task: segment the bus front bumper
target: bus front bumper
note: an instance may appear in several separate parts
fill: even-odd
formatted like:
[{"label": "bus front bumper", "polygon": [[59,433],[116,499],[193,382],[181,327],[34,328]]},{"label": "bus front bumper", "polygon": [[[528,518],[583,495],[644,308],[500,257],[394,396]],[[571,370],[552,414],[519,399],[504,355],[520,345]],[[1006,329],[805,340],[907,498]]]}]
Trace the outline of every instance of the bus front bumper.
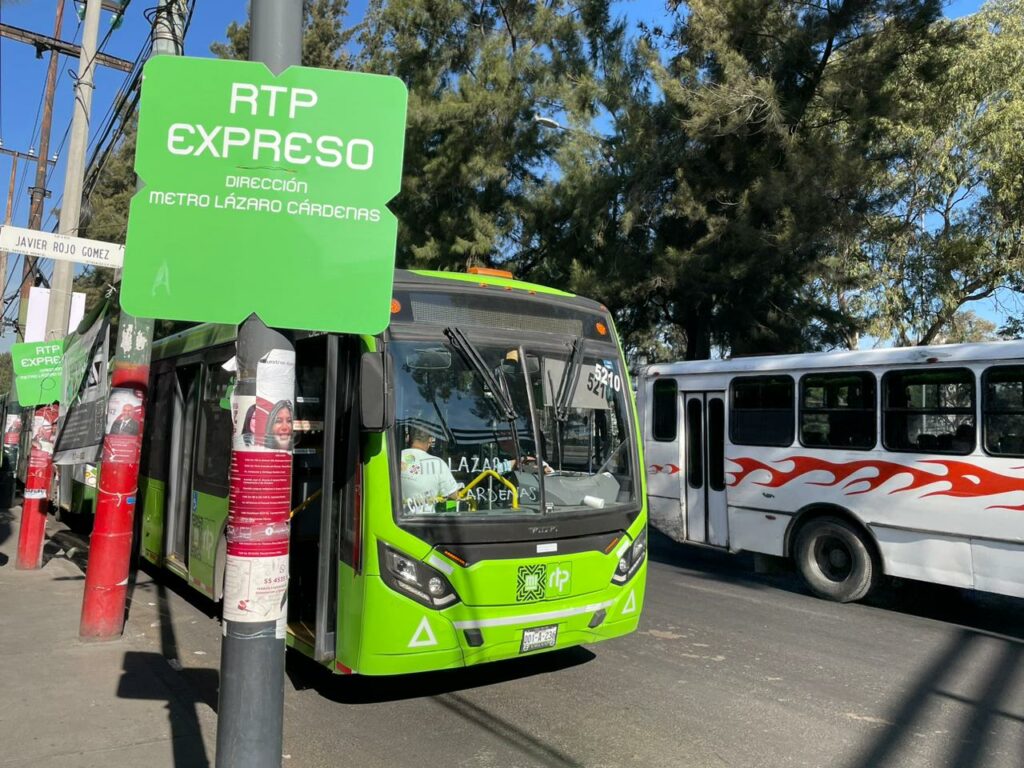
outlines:
[{"label": "bus front bumper", "polygon": [[[634,577],[623,586],[611,584],[606,589],[578,597],[512,605],[480,607],[458,604],[443,611],[430,610],[387,587],[379,577],[367,578],[365,617],[378,617],[364,624],[358,659],[353,671],[367,675],[386,675],[449,669],[537,654],[606,640],[633,632],[637,626],[643,602],[647,565],[645,561]],[[554,644],[530,650],[529,641]]]}]

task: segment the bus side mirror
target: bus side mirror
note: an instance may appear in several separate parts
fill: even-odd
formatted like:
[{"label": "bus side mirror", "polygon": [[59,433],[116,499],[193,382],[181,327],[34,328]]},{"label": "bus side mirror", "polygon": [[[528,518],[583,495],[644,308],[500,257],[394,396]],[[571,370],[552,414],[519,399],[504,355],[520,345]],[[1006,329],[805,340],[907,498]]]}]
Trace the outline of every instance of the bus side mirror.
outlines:
[{"label": "bus side mirror", "polygon": [[384,432],[394,424],[394,401],[392,389],[392,366],[391,357],[385,352],[363,352],[360,362],[360,422],[362,430],[370,432]]}]

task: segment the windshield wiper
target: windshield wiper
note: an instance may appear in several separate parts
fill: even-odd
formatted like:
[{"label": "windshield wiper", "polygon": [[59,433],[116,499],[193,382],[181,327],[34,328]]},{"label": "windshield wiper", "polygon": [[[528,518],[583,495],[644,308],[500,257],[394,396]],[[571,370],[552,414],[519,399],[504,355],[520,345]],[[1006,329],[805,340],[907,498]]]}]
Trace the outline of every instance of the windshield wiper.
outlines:
[{"label": "windshield wiper", "polygon": [[476,348],[460,329],[453,327],[449,327],[444,330],[445,335],[456,349],[477,372],[485,385],[492,393],[497,401],[504,420],[514,420],[517,416],[507,389],[501,387]]},{"label": "windshield wiper", "polygon": [[509,423],[512,435],[513,446],[515,453],[516,467],[523,467],[522,456],[516,422],[518,417],[504,373],[500,371],[502,378],[501,384],[498,382],[477,349],[458,327],[446,327],[443,332],[452,345],[477,372],[486,387],[493,395],[497,403],[502,418]]},{"label": "windshield wiper", "polygon": [[581,335],[573,340],[571,350],[562,375],[558,390],[555,396],[554,414],[557,421],[563,423],[568,420],[569,408],[579,380],[580,372],[580,362],[584,352],[585,340]]}]

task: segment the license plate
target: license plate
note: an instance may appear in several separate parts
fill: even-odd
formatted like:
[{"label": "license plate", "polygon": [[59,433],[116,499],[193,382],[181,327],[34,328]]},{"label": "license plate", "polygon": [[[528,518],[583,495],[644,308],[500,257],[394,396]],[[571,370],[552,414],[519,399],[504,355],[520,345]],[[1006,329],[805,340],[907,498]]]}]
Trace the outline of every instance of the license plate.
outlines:
[{"label": "license plate", "polygon": [[558,626],[555,625],[524,629],[521,645],[520,654],[539,649],[552,647],[556,645]]}]

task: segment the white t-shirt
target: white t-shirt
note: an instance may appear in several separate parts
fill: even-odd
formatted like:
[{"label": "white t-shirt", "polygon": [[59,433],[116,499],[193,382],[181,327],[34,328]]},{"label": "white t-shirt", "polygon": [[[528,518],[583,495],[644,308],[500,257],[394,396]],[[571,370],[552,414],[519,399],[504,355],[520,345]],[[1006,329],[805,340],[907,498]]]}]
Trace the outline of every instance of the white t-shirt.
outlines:
[{"label": "white t-shirt", "polygon": [[404,509],[411,514],[433,513],[435,509],[434,504],[438,497],[447,497],[463,486],[456,481],[451,471],[444,460],[418,448],[405,448],[401,454],[401,483]]}]

